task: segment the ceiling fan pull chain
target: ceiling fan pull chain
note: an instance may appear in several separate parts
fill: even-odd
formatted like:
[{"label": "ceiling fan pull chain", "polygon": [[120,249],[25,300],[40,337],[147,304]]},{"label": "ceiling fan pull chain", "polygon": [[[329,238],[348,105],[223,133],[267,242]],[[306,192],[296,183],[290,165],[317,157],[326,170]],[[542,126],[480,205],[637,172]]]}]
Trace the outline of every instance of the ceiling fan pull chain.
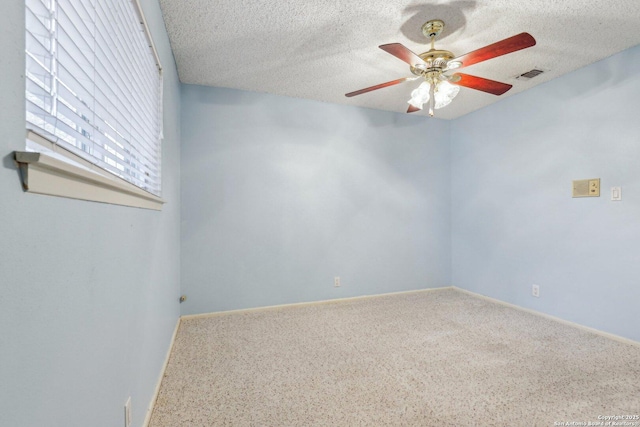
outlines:
[{"label": "ceiling fan pull chain", "polygon": [[430,86],[430,91],[429,108],[428,113],[430,117],[434,117],[435,97],[435,90],[436,82],[432,79]]}]

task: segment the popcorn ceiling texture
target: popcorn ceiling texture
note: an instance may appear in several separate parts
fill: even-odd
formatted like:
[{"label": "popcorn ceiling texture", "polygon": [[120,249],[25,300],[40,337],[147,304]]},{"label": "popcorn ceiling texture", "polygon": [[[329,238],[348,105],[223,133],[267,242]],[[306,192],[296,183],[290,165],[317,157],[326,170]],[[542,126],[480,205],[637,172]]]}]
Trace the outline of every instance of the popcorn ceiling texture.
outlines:
[{"label": "popcorn ceiling texture", "polygon": [[[418,54],[430,48],[420,29],[427,20],[438,18],[445,20],[446,28],[436,47],[461,55],[524,31],[531,33],[539,43],[534,47],[466,68],[464,72],[515,85],[510,91],[499,97],[463,87],[453,104],[437,112],[437,117],[450,119],[460,116],[640,43],[640,2],[636,0],[527,0],[472,0],[416,2],[397,0],[338,1],[318,0],[295,1],[201,0],[160,0],[166,25],[181,80],[185,83],[241,89],[400,112],[406,112],[410,91],[419,85],[419,81],[409,82],[352,98],[345,98],[345,93],[410,75],[409,66],[378,48],[382,43],[401,42]],[[515,76],[539,66],[550,71],[528,81],[515,80]]]},{"label": "popcorn ceiling texture", "polygon": [[597,422],[599,415],[640,414],[640,346],[629,345],[452,289],[436,290],[311,305],[226,314],[182,320],[151,421],[151,427],[210,426],[552,426],[557,421]]}]

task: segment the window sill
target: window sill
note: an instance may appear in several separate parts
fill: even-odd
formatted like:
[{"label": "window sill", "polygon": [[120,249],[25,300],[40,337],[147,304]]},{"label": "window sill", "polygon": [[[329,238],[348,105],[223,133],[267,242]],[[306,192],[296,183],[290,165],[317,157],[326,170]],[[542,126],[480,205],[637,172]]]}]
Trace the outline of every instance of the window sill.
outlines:
[{"label": "window sill", "polygon": [[62,160],[46,153],[25,151],[15,151],[15,159],[21,172],[24,191],[28,192],[127,206],[161,211],[164,200],[133,185],[115,176],[110,177],[79,165],[75,165],[68,161]]}]

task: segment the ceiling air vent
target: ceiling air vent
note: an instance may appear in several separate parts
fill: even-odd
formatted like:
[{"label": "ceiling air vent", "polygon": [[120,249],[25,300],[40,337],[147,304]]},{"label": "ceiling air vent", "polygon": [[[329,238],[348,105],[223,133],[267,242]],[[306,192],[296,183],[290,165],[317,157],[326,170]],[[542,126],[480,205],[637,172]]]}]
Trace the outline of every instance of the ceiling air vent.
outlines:
[{"label": "ceiling air vent", "polygon": [[535,68],[531,70],[520,75],[516,77],[516,79],[523,80],[528,80],[533,78],[545,72],[545,70],[537,69]]}]

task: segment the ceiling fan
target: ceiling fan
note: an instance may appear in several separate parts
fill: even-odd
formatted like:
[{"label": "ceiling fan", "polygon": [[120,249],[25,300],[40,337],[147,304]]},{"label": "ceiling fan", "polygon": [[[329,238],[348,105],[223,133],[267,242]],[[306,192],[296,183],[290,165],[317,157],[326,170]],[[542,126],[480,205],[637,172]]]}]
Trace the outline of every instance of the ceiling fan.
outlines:
[{"label": "ceiling fan", "polygon": [[351,97],[423,77],[424,81],[415,89],[411,93],[407,113],[411,113],[422,109],[425,103],[429,102],[429,115],[434,116],[434,109],[442,108],[449,104],[458,93],[461,86],[481,91],[495,95],[501,95],[509,90],[512,85],[484,78],[462,73],[447,74],[449,71],[468,66],[497,57],[533,46],[537,43],[530,34],[524,32],[463,55],[456,57],[451,52],[444,50],[436,50],[434,46],[435,38],[441,34],[444,28],[444,22],[440,20],[431,20],[422,25],[422,33],[431,40],[431,47],[429,51],[417,55],[399,42],[378,46],[382,49],[410,65],[410,71],[416,77],[407,77],[387,82],[348,93],[344,96]]}]

